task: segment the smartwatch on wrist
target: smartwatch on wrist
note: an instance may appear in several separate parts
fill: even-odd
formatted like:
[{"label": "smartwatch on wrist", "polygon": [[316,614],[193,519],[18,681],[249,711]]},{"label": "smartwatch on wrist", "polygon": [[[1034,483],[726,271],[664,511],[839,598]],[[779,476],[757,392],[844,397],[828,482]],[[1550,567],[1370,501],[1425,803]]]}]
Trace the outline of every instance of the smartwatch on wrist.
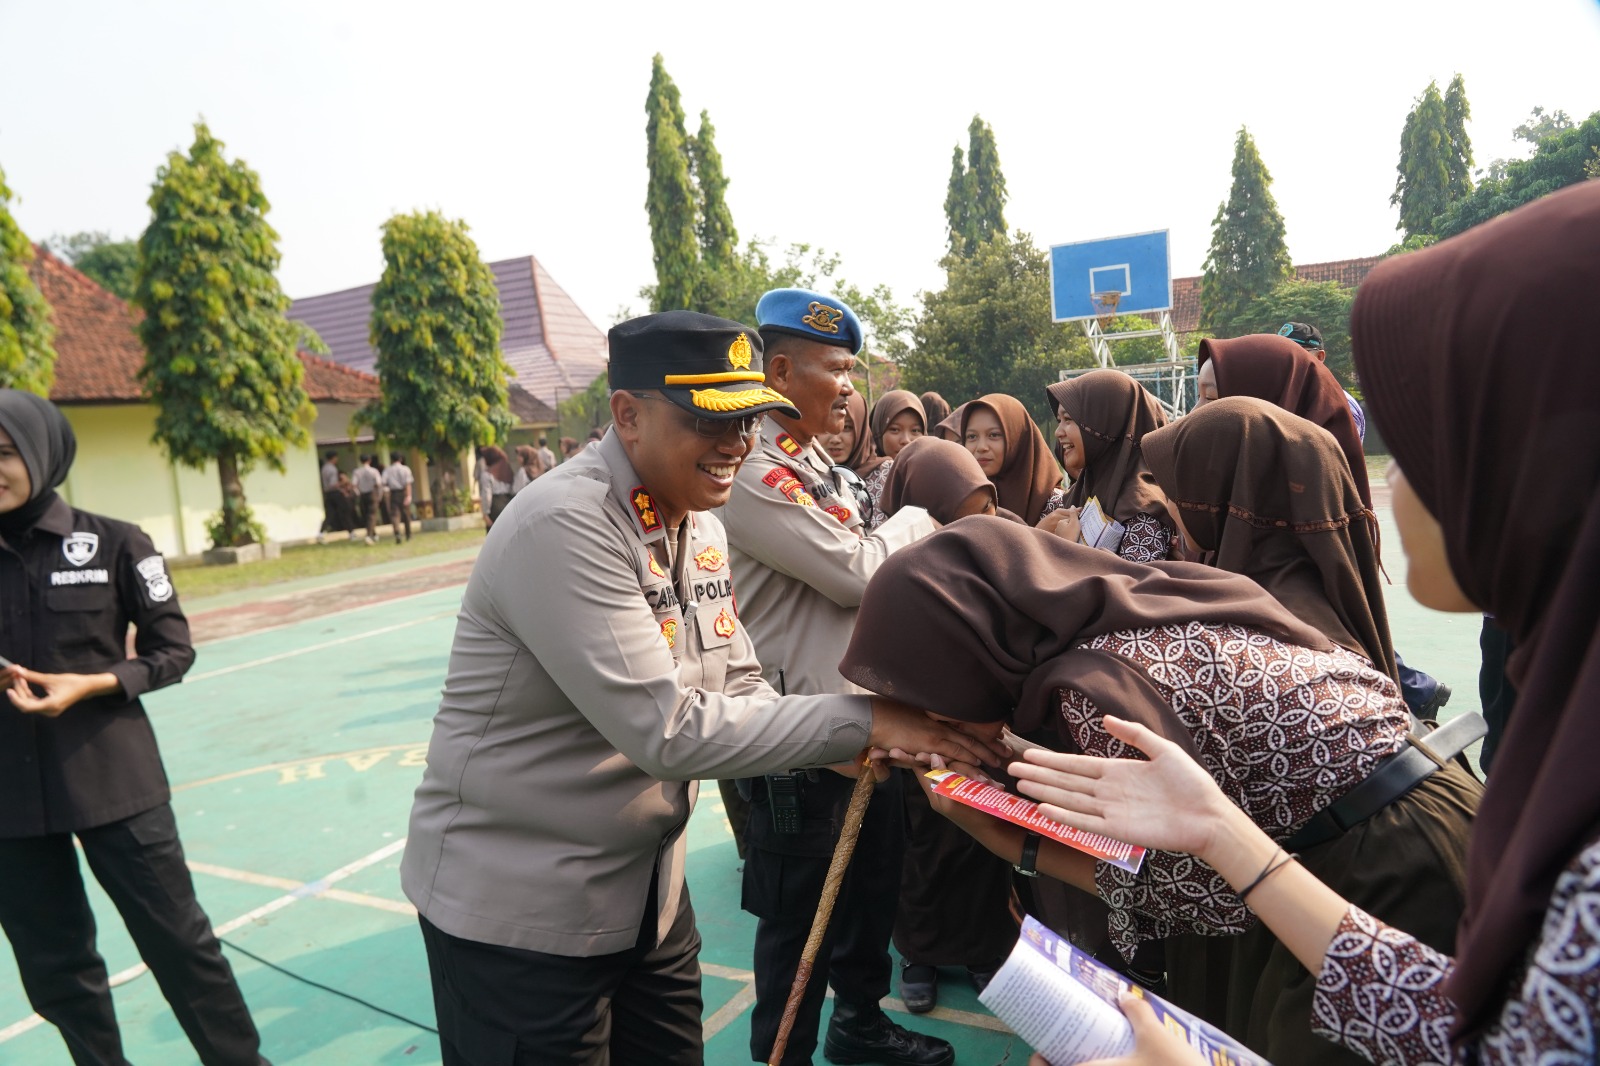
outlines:
[{"label": "smartwatch on wrist", "polygon": [[1041,838],[1039,834],[1030,831],[1025,836],[1019,861],[1012,866],[1017,873],[1030,878],[1039,876],[1037,861]]}]

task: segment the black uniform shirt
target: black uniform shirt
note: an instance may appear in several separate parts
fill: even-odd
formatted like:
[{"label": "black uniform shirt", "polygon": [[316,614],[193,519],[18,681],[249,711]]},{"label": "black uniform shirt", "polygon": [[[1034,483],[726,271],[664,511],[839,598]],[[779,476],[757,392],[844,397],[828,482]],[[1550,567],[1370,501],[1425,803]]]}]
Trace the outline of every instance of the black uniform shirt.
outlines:
[{"label": "black uniform shirt", "polygon": [[[195,659],[188,628],[163,561],[146,534],[135,525],[78,510],[58,499],[29,531],[10,541],[0,535],[0,656],[44,673],[111,673],[119,679],[123,692],[80,701],[55,718],[23,713],[0,694],[0,837],[15,838],[74,831],[114,822],[165,803],[170,795],[154,734],[139,700],[140,694],[179,681]],[[137,626],[136,658],[126,658],[128,624]]]}]

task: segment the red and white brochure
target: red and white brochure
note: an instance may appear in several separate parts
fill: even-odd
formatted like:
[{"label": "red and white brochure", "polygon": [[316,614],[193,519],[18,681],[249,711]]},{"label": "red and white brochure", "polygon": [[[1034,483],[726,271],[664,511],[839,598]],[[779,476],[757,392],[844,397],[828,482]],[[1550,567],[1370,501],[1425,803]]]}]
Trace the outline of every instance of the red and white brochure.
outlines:
[{"label": "red and white brochure", "polygon": [[991,784],[968,778],[952,770],[930,770],[924,775],[935,783],[935,792],[1009,822],[1025,827],[1048,839],[1062,843],[1131,873],[1138,873],[1147,849],[1099,835],[1081,831],[1051,820],[1040,813],[1038,804]]}]

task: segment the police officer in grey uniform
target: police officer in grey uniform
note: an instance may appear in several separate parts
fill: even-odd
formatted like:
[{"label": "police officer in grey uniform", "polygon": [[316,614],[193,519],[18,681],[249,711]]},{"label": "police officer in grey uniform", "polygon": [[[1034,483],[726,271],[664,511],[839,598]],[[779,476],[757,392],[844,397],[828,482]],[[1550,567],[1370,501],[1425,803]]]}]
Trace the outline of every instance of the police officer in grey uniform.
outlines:
[{"label": "police officer in grey uniform", "polygon": [[[853,311],[831,296],[796,288],[765,293],[756,309],[768,355],[768,380],[794,403],[767,419],[755,452],[740,470],[722,515],[740,577],[740,604],[765,676],[787,692],[810,695],[860,693],[838,671],[867,582],[892,551],[932,533],[936,525],[922,508],[905,507],[867,536],[865,524],[871,504],[854,473],[833,465],[817,439],[842,427],[852,389],[849,375],[863,340]],[[890,991],[891,962],[888,950],[896,909],[904,843],[903,798],[897,780],[877,787],[819,959],[818,978],[810,983],[785,1052],[785,1064],[810,1063],[827,984],[835,990],[835,1004],[823,1049],[830,1061],[940,1066],[955,1059],[948,1042],[907,1030],[884,1015],[878,1004]],[[748,783],[753,804],[746,828],[743,906],[758,917],[755,963],[757,1002],[752,1012],[751,1053],[756,1061],[768,1061],[788,992],[815,910],[853,782],[844,774],[827,771],[771,775]]]},{"label": "police officer in grey uniform", "polygon": [[968,739],[894,702],[849,695],[779,696],[762,677],[734,595],[735,571],[721,525],[707,510],[725,502],[765,411],[797,412],[764,381],[760,335],[745,325],[691,312],[667,312],[621,323],[609,333],[612,427],[603,438],[518,494],[491,528],[466,588],[423,780],[416,794],[402,870],[403,889],[417,907],[429,958],[445,1063],[484,1066],[533,1062],[687,1064],[703,1061],[698,938],[684,880],[685,832],[700,778],[746,775],[847,761],[869,746],[985,758]]}]

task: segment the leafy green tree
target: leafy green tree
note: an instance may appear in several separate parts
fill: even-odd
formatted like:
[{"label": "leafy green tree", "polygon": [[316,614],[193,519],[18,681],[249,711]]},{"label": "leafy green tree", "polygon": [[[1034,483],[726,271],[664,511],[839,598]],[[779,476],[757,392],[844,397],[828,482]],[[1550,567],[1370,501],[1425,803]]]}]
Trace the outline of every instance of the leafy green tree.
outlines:
[{"label": "leafy green tree", "polygon": [[125,300],[131,300],[136,286],[138,261],[138,244],[131,240],[114,240],[104,231],[86,231],[64,236],[54,235],[44,244],[52,253],[62,256],[75,268],[92,279],[104,288]]},{"label": "leafy green tree", "polygon": [[1403,128],[1396,186],[1390,204],[1399,208],[1399,220],[1396,227],[1409,236],[1432,233],[1434,221],[1450,203],[1452,164],[1451,136],[1446,106],[1435,82],[1431,82],[1409,113]]},{"label": "leafy green tree", "polygon": [[28,265],[34,257],[33,245],[16,223],[9,209],[12,194],[0,169],[0,387],[22,389],[47,397],[53,381],[56,355],[52,345],[54,330],[51,320],[51,309],[28,273]]},{"label": "leafy green tree", "polygon": [[558,436],[571,438],[581,443],[587,440],[589,432],[594,429],[603,429],[611,423],[608,380],[606,374],[601,374],[584,390],[558,402]]},{"label": "leafy green tree", "polygon": [[923,306],[912,331],[913,347],[900,361],[904,371],[903,386],[914,391],[937,390],[956,404],[988,392],[1007,392],[1022,401],[1039,421],[1049,419],[1044,389],[1064,369],[1094,365],[1088,344],[1080,330],[1051,322],[1048,259],[1027,234],[1017,233],[1014,238],[999,234],[976,248],[970,256],[947,256],[944,262],[947,278],[944,289],[923,295]]},{"label": "leafy green tree", "polygon": [[1249,302],[1228,325],[1228,336],[1240,336],[1253,333],[1276,333],[1283,324],[1291,321],[1309,323],[1322,332],[1327,365],[1348,391],[1358,392],[1350,350],[1349,319],[1356,291],[1335,282],[1314,282],[1293,278],[1278,284],[1269,292]]},{"label": "leafy green tree", "polygon": [[[1536,151],[1540,143],[1550,137],[1574,128],[1576,124],[1564,110],[1547,111],[1541,106],[1534,106],[1528,119],[1512,130],[1512,138],[1526,142],[1532,151]],[[1482,181],[1499,182],[1506,178],[1508,165],[1512,160],[1501,158],[1492,161],[1480,175]]]},{"label": "leafy green tree", "polygon": [[1471,116],[1462,75],[1456,73],[1444,95],[1445,120],[1449,141],[1449,150],[1447,161],[1449,176],[1447,195],[1448,202],[1454,202],[1471,193],[1473,186],[1471,174],[1474,161],[1469,137],[1465,126]]},{"label": "leafy green tree", "polygon": [[[685,118],[678,90],[665,68],[661,54],[654,55],[650,87],[646,102],[647,162],[649,177],[646,205],[651,231],[656,280],[652,311],[694,308],[696,284],[701,272],[697,207],[700,197],[692,179]],[[731,217],[727,221],[730,248],[733,238]],[[716,165],[720,177],[720,156]]]},{"label": "leafy green tree", "polygon": [[1595,112],[1580,125],[1543,138],[1531,158],[1507,162],[1505,177],[1497,181],[1485,180],[1467,197],[1453,204],[1436,220],[1434,232],[1441,239],[1458,234],[1473,226],[1559,189],[1589,179],[1585,168],[1593,162],[1600,147],[1600,112]]},{"label": "leafy green tree", "polygon": [[289,303],[274,275],[280,261],[276,233],[265,219],[269,208],[257,174],[241,160],[228,161],[221,142],[199,121],[188,156],[174,150],[157,173],[150,198],[151,222],[139,239],[139,271],[133,302],[145,312],[138,328],[147,353],[140,379],[158,408],[154,438],[175,462],[198,469],[216,461],[223,506],[214,524],[217,547],[249,543],[257,536],[240,478],[258,463],[283,472],[288,449],[308,444],[315,411],[302,385],[304,368],[295,351],[302,331],[284,316]]},{"label": "leafy green tree", "polygon": [[462,451],[504,440],[514,422],[508,408],[508,367],[501,354],[501,308],[496,284],[464,222],[447,219],[434,210],[392,216],[381,229],[385,269],[372,295],[371,342],[376,351],[381,397],[374,409],[364,415],[382,437],[413,444],[438,461],[446,508],[457,502],[454,475]]},{"label": "leafy green tree", "polygon": [[734,257],[738,240],[736,228],[725,198],[729,182],[724,172],[721,157],[715,145],[715,130],[706,111],[702,109],[698,132],[689,145],[691,171],[699,196],[698,234],[701,261],[709,272],[727,265]]},{"label": "leafy green tree", "polygon": [[1230,194],[1214,217],[1212,239],[1201,282],[1202,329],[1223,330],[1249,301],[1268,292],[1277,284],[1293,275],[1285,237],[1285,224],[1270,190],[1272,179],[1248,131],[1242,126],[1236,137]]},{"label": "leafy green tree", "polygon": [[996,235],[1004,235],[1007,231],[1003,210],[1008,197],[992,127],[975,114],[968,131],[969,139],[965,165],[958,145],[955,151],[945,205],[950,251],[959,255],[967,255]]}]

